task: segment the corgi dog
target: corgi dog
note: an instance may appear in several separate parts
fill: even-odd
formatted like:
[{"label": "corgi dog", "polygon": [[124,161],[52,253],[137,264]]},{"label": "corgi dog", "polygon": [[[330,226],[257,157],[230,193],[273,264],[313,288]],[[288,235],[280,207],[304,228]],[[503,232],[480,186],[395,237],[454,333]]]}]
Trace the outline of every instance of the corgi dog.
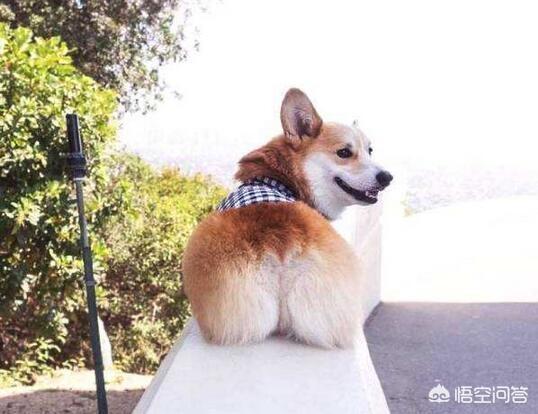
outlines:
[{"label": "corgi dog", "polygon": [[360,289],[361,275],[360,262],[352,248],[331,226],[330,221],[338,217],[345,207],[355,204],[368,205],[376,203],[379,192],[388,186],[392,179],[391,174],[373,162],[371,142],[357,127],[336,123],[323,122],[310,100],[301,90],[293,88],[287,92],[281,106],[282,134],[241,158],[235,178],[243,184],[225,199],[218,209],[201,222],[192,235],[185,250],[183,261],[184,289],[202,333],[207,342],[226,345],[258,342],[273,334],[285,335],[301,342],[325,348],[352,348],[356,331],[361,328]]}]

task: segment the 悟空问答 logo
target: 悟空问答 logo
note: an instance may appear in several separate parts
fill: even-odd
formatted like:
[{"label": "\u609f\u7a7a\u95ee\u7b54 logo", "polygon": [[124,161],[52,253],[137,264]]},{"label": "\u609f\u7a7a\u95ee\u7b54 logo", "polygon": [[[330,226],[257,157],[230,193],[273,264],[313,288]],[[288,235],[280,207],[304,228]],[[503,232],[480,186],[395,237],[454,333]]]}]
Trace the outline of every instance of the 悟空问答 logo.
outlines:
[{"label": "\u609f\u7a7a\u95ee\u7b54 logo", "polygon": [[428,398],[430,402],[438,402],[436,403],[448,402],[450,399],[450,394],[448,390],[443,386],[441,384],[437,384],[436,386],[429,391]]}]

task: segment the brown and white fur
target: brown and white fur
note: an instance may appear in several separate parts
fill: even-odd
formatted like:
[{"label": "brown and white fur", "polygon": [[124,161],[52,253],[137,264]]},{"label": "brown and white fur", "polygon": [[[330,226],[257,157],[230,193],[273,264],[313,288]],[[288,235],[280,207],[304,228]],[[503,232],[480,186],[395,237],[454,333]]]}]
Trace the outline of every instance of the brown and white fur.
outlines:
[{"label": "brown and white fur", "polygon": [[371,161],[371,143],[357,127],[334,123],[324,123],[306,95],[298,89],[290,89],[283,100],[281,114],[283,133],[264,146],[248,154],[240,160],[236,178],[241,182],[256,177],[272,177],[282,182],[296,193],[298,202],[263,203],[212,213],[196,229],[189,242],[183,259],[184,287],[204,337],[210,342],[220,344],[243,344],[262,340],[275,333],[289,336],[306,343],[327,348],[352,346],[355,334],[360,325],[360,265],[354,251],[332,228],[329,221],[338,217],[345,207],[354,204],[374,204],[377,200],[377,192],[386,187],[393,177]]}]

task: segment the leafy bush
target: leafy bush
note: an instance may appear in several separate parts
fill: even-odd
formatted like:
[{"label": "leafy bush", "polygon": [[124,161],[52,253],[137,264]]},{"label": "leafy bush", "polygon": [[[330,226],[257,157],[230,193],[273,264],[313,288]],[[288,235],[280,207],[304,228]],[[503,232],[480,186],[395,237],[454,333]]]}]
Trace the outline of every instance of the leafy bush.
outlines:
[{"label": "leafy bush", "polygon": [[225,194],[222,189],[201,176],[189,178],[181,175],[177,169],[166,169],[157,173],[134,156],[121,156],[113,164],[121,167],[113,173],[109,190],[105,195],[119,211],[108,219],[100,231],[106,247],[106,275],[103,281],[100,303],[104,310],[101,314],[109,332],[115,363],[122,369],[134,372],[147,373],[153,372],[182,328],[189,313],[187,303],[180,287],[180,261],[187,239],[196,225]]},{"label": "leafy bush", "polygon": [[98,86],[92,79],[82,75],[72,66],[67,47],[57,38],[47,39],[34,38],[29,30],[21,28],[13,30],[0,23],[0,170],[0,381],[31,382],[34,375],[58,365],[78,365],[89,352],[86,309],[78,237],[77,215],[72,186],[65,177],[63,153],[66,149],[64,113],[75,111],[81,116],[81,130],[89,163],[89,177],[85,183],[86,213],[91,237],[100,310],[112,342],[114,356],[121,367],[141,372],[152,371],[183,325],[188,309],[180,290],[180,260],[187,235],[223,194],[220,188],[201,177],[185,178],[176,170],[155,171],[136,157],[116,154],[112,150],[115,134],[113,115],[116,107],[115,94]]},{"label": "leafy bush", "polygon": [[[0,370],[11,367],[31,350],[31,344],[47,344],[60,345],[66,340],[69,331],[74,332],[73,315],[82,311],[84,300],[80,277],[81,266],[77,241],[77,219],[75,207],[70,201],[72,190],[64,175],[62,154],[65,150],[64,113],[77,111],[82,117],[81,129],[85,140],[91,179],[87,185],[90,202],[87,211],[90,224],[94,223],[101,207],[98,196],[106,182],[105,149],[115,136],[113,116],[116,106],[115,92],[101,88],[90,78],[82,75],[72,66],[67,47],[57,38],[46,39],[34,38],[28,29],[20,28],[13,30],[0,23],[0,154]],[[100,262],[97,256],[97,269]]]}]

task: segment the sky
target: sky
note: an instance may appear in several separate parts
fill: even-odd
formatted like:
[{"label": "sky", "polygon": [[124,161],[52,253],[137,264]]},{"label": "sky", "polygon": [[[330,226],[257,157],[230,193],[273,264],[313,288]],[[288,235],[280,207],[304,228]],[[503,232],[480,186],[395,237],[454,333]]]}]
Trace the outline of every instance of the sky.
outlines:
[{"label": "sky", "polygon": [[280,133],[279,112],[282,98],[288,87],[299,87],[308,94],[324,120],[350,123],[355,119],[372,140],[377,160],[383,164],[400,165],[449,165],[455,169],[487,164],[502,171],[535,167],[538,135],[538,3],[531,1],[499,1],[457,0],[449,1],[334,1],[280,0],[265,1],[225,0],[211,3],[206,13],[195,13],[191,22],[198,27],[200,48],[187,61],[162,68],[165,80],[182,94],[182,100],[168,99],[149,115],[128,115],[123,122],[120,140],[129,148],[158,164],[177,164],[189,171],[197,170],[229,176],[241,155]]}]

